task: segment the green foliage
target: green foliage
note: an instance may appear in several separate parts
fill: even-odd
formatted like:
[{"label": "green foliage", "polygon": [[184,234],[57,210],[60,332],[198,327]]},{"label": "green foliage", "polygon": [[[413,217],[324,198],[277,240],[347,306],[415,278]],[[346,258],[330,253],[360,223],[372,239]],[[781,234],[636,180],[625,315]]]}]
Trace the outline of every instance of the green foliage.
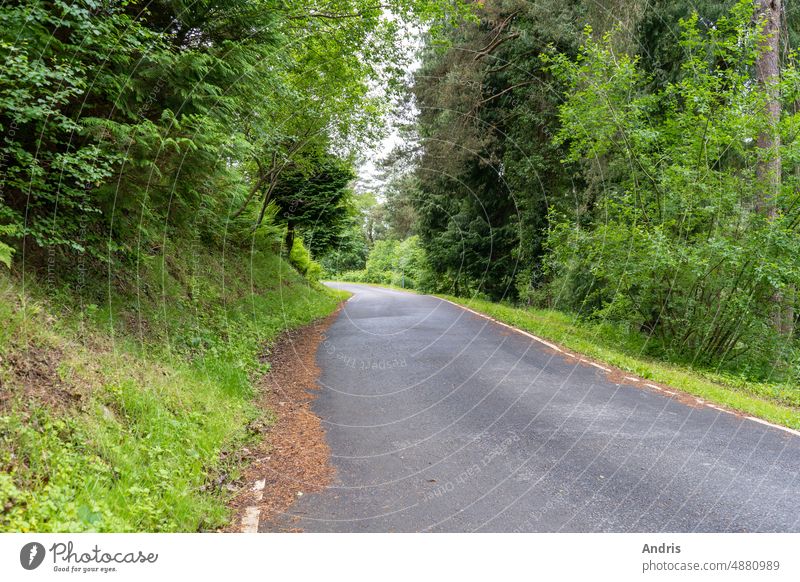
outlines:
[{"label": "green foliage", "polygon": [[[13,247],[0,241],[0,263],[4,264],[7,268],[11,269],[12,260],[15,250]],[[0,235],[6,235],[6,236],[15,234],[16,230],[15,225],[2,225],[0,228]]]},{"label": "green foliage", "polygon": [[[755,137],[768,126],[764,113],[765,93],[752,85],[750,72],[758,50],[750,2],[741,2],[711,30],[701,31],[696,14],[684,22],[681,43],[685,56],[681,80],[655,92],[647,91],[650,79],[639,70],[636,60],[613,52],[610,37],[599,43],[588,39],[576,61],[557,55],[552,58],[552,71],[571,88],[571,95],[560,111],[561,127],[555,142],[570,145],[566,160],[588,175],[604,175],[607,187],[592,195],[595,211],[576,226],[574,217],[551,216],[548,263],[555,305],[608,320],[622,322],[649,335],[667,352],[692,361],[720,366],[748,361],[751,373],[764,378],[773,372],[776,362],[787,362],[790,349],[773,323],[775,293],[787,294],[800,283],[800,239],[795,181],[789,176],[777,201],[778,215],[768,219],[754,207],[764,188],[757,174],[763,154],[755,145]],[[793,134],[785,134],[782,147],[786,160],[792,160],[797,146]],[[786,114],[786,126],[795,125],[794,114]],[[784,73],[791,79],[796,74],[788,65]]]},{"label": "green foliage", "polygon": [[[244,434],[234,428],[231,423],[242,424],[254,417],[255,411],[240,395],[238,399],[224,396],[214,382],[191,370],[178,370],[173,379],[185,392],[173,392],[162,380],[144,388],[131,381],[103,387],[104,403],[96,402],[94,410],[79,417],[57,416],[43,408],[35,408],[23,416],[18,413],[0,418],[0,438],[3,442],[3,465],[15,468],[3,477],[7,485],[7,510],[0,521],[0,529],[7,531],[179,531],[213,528],[225,523],[224,497],[218,491],[211,495],[204,494],[205,470],[219,463],[218,454],[223,447],[235,446]],[[16,458],[26,459],[24,464],[14,462]]]},{"label": "green foliage", "polygon": [[317,282],[320,278],[322,271],[322,266],[313,260],[311,254],[304,244],[302,238],[294,238],[292,247],[289,256],[291,264],[303,275],[311,282]]},{"label": "green foliage", "polygon": [[[463,24],[449,36],[452,44],[443,49],[431,43],[415,80],[414,91],[421,110],[417,125],[422,147],[415,174],[417,183],[408,196],[418,219],[416,227],[441,286],[457,294],[485,293],[495,299],[516,298],[521,276],[529,277],[523,288],[539,283],[548,208],[565,206],[561,195],[573,186],[569,176],[560,166],[561,150],[549,138],[555,126],[561,94],[540,56],[550,46],[565,54],[574,54],[579,43],[580,23],[595,2],[530,2],[512,0],[483,4],[478,11],[479,20]],[[600,2],[600,11],[613,9],[610,2]]]},{"label": "green foliage", "polygon": [[374,245],[369,254],[366,264],[366,268],[367,280],[378,283],[391,283],[392,273],[398,266],[398,257],[399,243],[394,240],[378,240]]},{"label": "green foliage", "polygon": [[[414,182],[405,186],[433,278],[427,287],[461,296],[478,295],[561,309],[641,335],[643,352],[673,361],[688,362],[753,378],[795,378],[798,356],[796,325],[799,244],[797,127],[798,77],[791,44],[782,51],[780,149],[768,151],[758,146],[758,137],[771,131],[764,113],[767,94],[753,79],[761,38],[752,2],[700,3],[666,0],[651,3],[589,2],[508,2],[481,5],[473,19],[452,32],[446,45],[429,42],[413,90],[421,110],[416,126],[421,146],[400,159],[415,162]],[[782,186],[778,195],[764,196],[767,186],[759,172],[768,155],[782,160]],[[786,12],[788,39],[797,37],[797,10]]]},{"label": "green foliage", "polygon": [[[88,304],[76,314],[77,296],[68,288],[55,293],[28,274],[25,295],[16,280],[7,275],[2,281],[1,314],[6,322],[0,341],[0,370],[8,405],[0,417],[0,496],[5,510],[0,516],[0,531],[209,531],[225,525],[228,519],[226,483],[236,478],[242,459],[237,452],[255,436],[248,428],[253,421],[270,422],[254,405],[252,381],[268,367],[259,360],[265,346],[283,330],[329,314],[336,306],[338,297],[304,280],[269,248],[254,247],[249,257],[227,257],[205,252],[173,258],[155,257],[142,263],[138,289],[127,294],[118,291],[109,303]],[[13,357],[31,346],[43,353],[62,354],[59,369],[62,387],[81,393],[80,406],[57,409],[31,396],[13,375]]]},{"label": "green foliage", "polygon": [[335,278],[342,281],[374,283],[425,291],[433,290],[435,283],[435,278],[430,269],[425,251],[421,245],[419,237],[415,235],[402,241],[398,241],[389,239],[376,241],[368,256],[365,269],[361,270],[348,271],[338,274]]},{"label": "green foliage", "polygon": [[[88,253],[97,261],[111,261],[122,277],[137,259],[138,250],[157,247],[165,232],[178,238],[199,233],[204,244],[220,244],[230,238],[243,238],[262,218],[283,173],[308,176],[325,171],[342,174],[333,158],[348,159],[359,145],[377,136],[382,112],[398,90],[410,55],[402,49],[402,22],[415,19],[449,21],[467,11],[465,3],[391,1],[395,19],[385,18],[383,6],[356,0],[339,0],[325,5],[269,0],[211,0],[201,4],[182,2],[51,2],[28,0],[0,7],[0,51],[5,65],[0,73],[0,126],[5,134],[0,149],[3,176],[0,222],[4,264],[8,260],[6,247],[25,248],[30,266],[67,271],[77,254]],[[341,229],[326,224],[327,216],[317,216],[316,237],[305,231],[307,243],[315,254],[333,244]],[[387,85],[387,100],[372,94],[368,88],[379,83]]]},{"label": "green foliage", "polygon": [[359,270],[365,268],[369,250],[368,243],[361,226],[353,221],[340,236],[334,248],[322,257],[321,264],[326,273],[336,274],[347,271]]},{"label": "green foliage", "polygon": [[348,187],[355,176],[352,166],[349,162],[330,155],[323,155],[310,160],[304,160],[305,169],[284,170],[271,194],[271,200],[279,209],[278,218],[287,225],[286,247],[291,249],[296,231],[301,233],[312,255],[316,257],[323,255],[334,247],[342,233],[347,227],[354,212],[351,192]]}]

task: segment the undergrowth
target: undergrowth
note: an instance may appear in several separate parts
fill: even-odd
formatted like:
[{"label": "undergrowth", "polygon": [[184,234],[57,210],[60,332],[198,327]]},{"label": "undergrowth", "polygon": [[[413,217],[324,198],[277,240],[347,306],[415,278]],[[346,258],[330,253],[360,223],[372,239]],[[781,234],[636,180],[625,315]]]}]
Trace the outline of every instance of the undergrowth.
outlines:
[{"label": "undergrowth", "polygon": [[225,525],[229,517],[226,503],[243,461],[243,450],[270,418],[255,406],[253,380],[269,368],[261,352],[282,330],[310,322],[332,312],[341,296],[303,278],[280,257],[268,250],[256,250],[238,256],[206,253],[181,259],[180,253],[143,259],[135,276],[124,281],[46,284],[27,275],[0,275],[0,386],[0,531],[210,531]]}]

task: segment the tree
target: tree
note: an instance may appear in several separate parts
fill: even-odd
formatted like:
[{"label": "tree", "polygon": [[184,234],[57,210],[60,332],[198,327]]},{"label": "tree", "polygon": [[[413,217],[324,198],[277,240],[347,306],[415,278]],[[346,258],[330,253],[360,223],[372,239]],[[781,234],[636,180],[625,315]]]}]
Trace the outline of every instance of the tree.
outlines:
[{"label": "tree", "polygon": [[416,163],[416,190],[409,189],[421,239],[434,270],[456,292],[480,291],[494,298],[515,298],[519,288],[539,282],[548,208],[567,205],[570,199],[562,194],[574,186],[559,162],[564,153],[550,141],[557,123],[557,106],[562,97],[540,57],[549,48],[574,55],[580,40],[580,21],[586,2],[538,2],[510,1],[484,4],[478,12],[479,22],[467,22],[451,33],[451,43],[444,48],[432,44],[424,55],[423,66],[416,76],[414,90],[420,113],[417,129],[421,147],[409,155]]},{"label": "tree", "polygon": [[305,162],[304,167],[283,172],[272,192],[271,201],[279,207],[278,219],[286,225],[285,247],[289,253],[292,248],[296,231],[303,235],[304,243],[315,258],[321,257],[328,251],[334,248],[340,236],[350,223],[353,214],[352,195],[349,185],[355,176],[352,165],[348,162],[330,154],[326,154]]},{"label": "tree", "polygon": [[[781,118],[780,69],[780,39],[782,7],[781,0],[758,0],[756,6],[756,19],[761,25],[761,34],[760,49],[755,61],[756,79],[765,97],[764,109],[767,122],[758,136],[758,146],[762,151],[762,157],[758,165],[758,177],[761,183],[761,191],[757,194],[755,204],[756,210],[768,220],[773,221],[777,215],[777,202],[781,188],[781,166],[779,125]],[[791,335],[794,317],[792,304],[785,302],[783,291],[776,289],[773,296],[774,306],[773,318],[776,329],[784,335]]]},{"label": "tree", "polygon": [[757,0],[756,17],[761,26],[760,50],[755,60],[756,79],[765,96],[765,114],[768,121],[758,135],[758,147],[763,151],[763,157],[758,166],[758,176],[762,183],[763,190],[756,200],[756,210],[770,219],[774,218],[776,210],[775,202],[780,190],[781,180],[780,139],[778,126],[781,114],[779,47],[780,36],[781,6],[780,0]]},{"label": "tree", "polygon": [[5,3],[0,9],[0,50],[5,64],[0,74],[0,125],[6,133],[0,147],[4,192],[0,204],[0,261],[8,264],[14,251],[25,251],[26,262],[44,264],[45,250],[69,264],[73,255],[89,251],[96,260],[115,262],[121,275],[137,262],[139,253],[158,252],[166,238],[198,237],[206,244],[220,244],[223,238],[243,239],[263,218],[283,171],[312,171],[302,164],[333,150],[346,157],[365,141],[375,138],[386,101],[369,88],[385,84],[390,94],[399,88],[409,56],[402,46],[403,23],[419,20],[447,22],[469,10],[465,2],[393,0],[378,4],[361,0],[306,1],[236,0],[98,2],[91,0],[52,3],[39,0]]},{"label": "tree", "polygon": [[332,249],[323,256],[320,262],[327,272],[336,274],[348,271],[364,270],[369,250],[368,242],[364,234],[362,226],[358,220],[354,220],[341,234]]},{"label": "tree", "polygon": [[[796,152],[796,136],[787,131],[782,142],[777,128],[794,126],[796,115],[777,124],[765,108],[774,94],[767,84],[753,84],[753,65],[763,53],[761,23],[752,21],[753,3],[743,0],[711,27],[703,26],[697,13],[683,22],[683,76],[653,92],[652,81],[631,56],[616,53],[609,38],[597,43],[588,36],[578,59],[554,54],[552,71],[570,87],[569,97],[560,110],[561,126],[555,141],[570,146],[565,161],[584,172],[601,169],[607,185],[596,202],[596,220],[577,225],[574,217],[552,217],[548,266],[557,305],[594,317],[618,322],[649,335],[649,346],[692,361],[718,365],[745,360],[750,373],[769,374],[786,365],[786,341],[773,324],[775,290],[797,285],[799,243],[797,193],[777,188],[768,200],[776,209],[765,217],[763,207],[753,210],[753,200],[764,200],[764,144],[753,144],[755,135],[774,135],[773,147]],[[784,69],[787,79],[797,79],[793,66]]]}]

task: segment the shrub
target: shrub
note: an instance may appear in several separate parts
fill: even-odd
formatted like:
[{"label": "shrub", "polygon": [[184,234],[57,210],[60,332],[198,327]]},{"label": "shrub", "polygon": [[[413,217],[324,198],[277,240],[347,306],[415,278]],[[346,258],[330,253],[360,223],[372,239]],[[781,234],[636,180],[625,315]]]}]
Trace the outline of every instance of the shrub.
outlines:
[{"label": "shrub", "polygon": [[291,264],[303,275],[313,283],[319,280],[323,271],[321,265],[313,260],[310,253],[303,243],[302,238],[295,237],[289,257]]}]

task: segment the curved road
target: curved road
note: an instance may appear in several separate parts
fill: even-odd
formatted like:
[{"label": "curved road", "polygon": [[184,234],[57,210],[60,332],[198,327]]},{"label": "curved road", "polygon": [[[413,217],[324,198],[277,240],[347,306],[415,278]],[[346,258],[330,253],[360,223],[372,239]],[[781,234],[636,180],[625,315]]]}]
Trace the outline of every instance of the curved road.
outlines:
[{"label": "curved road", "polygon": [[260,524],[263,532],[299,527],[307,531],[575,531],[579,532],[632,531],[800,531],[800,437],[708,406],[686,404],[660,391],[614,381],[602,370],[567,358],[534,340],[437,298],[365,286],[336,284],[354,294],[331,327],[317,354],[322,389],[313,407],[325,426],[337,474],[333,485],[321,493],[302,497],[278,522]]}]

